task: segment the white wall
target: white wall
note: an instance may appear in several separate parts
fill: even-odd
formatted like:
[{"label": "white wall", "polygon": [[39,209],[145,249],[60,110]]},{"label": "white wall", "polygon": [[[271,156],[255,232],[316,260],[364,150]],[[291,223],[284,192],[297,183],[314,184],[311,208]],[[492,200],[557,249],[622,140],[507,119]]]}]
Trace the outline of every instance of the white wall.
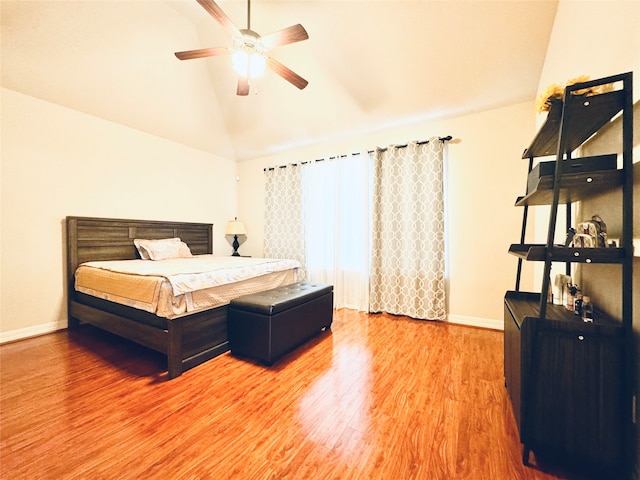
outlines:
[{"label": "white wall", "polygon": [[[303,161],[347,153],[436,136],[452,135],[454,140],[447,144],[448,196],[450,235],[448,246],[450,263],[449,280],[449,321],[502,328],[503,300],[505,290],[514,288],[517,259],[507,253],[509,245],[519,240],[522,210],[513,206],[517,196],[523,194],[526,183],[527,162],[520,158],[535,130],[535,118],[533,101],[502,108],[435,122],[422,122],[334,143],[315,146],[239,163],[239,216],[245,222],[248,232],[246,243],[240,248],[244,254],[262,255],[264,223],[264,167]],[[531,288],[532,272],[525,272],[524,287]]]},{"label": "white wall", "polygon": [[[539,93],[551,83],[561,83],[569,79],[588,74],[593,79],[630,71],[638,72],[640,61],[640,2],[633,0],[560,0],[539,84]],[[634,98],[638,100],[640,93],[640,74],[634,74]]]},{"label": "white wall", "polygon": [[232,251],[222,232],[227,221],[236,215],[236,163],[201,151],[3,88],[2,92],[1,169],[1,225],[2,239],[0,259],[1,273],[0,342],[66,327],[63,220],[67,215],[214,223],[214,251],[226,254]]}]

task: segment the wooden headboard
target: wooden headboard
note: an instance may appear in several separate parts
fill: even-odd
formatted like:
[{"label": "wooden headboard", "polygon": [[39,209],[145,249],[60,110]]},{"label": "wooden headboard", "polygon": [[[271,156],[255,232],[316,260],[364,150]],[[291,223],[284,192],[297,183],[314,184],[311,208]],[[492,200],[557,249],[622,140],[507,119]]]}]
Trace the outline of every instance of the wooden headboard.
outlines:
[{"label": "wooden headboard", "polygon": [[148,239],[158,239],[178,237],[189,246],[193,254],[205,254],[212,253],[212,224],[118,219],[67,216],[66,221],[67,255],[67,274],[70,297],[72,297],[74,273],[78,266],[83,262],[105,260],[123,260],[140,258],[133,242],[135,238]]}]

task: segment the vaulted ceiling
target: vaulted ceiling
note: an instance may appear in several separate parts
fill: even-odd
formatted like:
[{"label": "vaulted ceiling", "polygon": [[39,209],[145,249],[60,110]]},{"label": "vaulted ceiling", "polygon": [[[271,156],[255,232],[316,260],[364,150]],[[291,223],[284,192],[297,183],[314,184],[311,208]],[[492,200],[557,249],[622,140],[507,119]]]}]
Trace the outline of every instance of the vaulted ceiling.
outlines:
[{"label": "vaulted ceiling", "polygon": [[[251,28],[262,36],[300,22],[309,33],[309,40],[273,49],[272,56],[309,81],[307,89],[299,90],[270,71],[256,85],[249,97],[236,96],[236,80],[228,56],[180,61],[173,52],[232,44],[228,33],[194,0],[108,0],[1,0],[2,40],[2,86],[28,95],[235,160],[253,158],[302,145],[334,140],[418,121],[454,116],[534,99],[556,11],[558,0],[367,0],[252,0],[251,5]],[[247,28],[247,0],[221,0],[217,2],[238,28]]]}]

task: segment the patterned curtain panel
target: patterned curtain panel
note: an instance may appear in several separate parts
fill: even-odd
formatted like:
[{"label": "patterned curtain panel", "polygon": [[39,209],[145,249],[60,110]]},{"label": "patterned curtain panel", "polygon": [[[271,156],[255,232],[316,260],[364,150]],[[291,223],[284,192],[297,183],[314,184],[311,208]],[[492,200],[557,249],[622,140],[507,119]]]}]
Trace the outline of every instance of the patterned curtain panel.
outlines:
[{"label": "patterned curtain panel", "polygon": [[284,168],[276,167],[265,172],[265,219],[264,242],[264,255],[268,258],[278,258],[299,260],[303,267],[299,280],[306,279],[305,260],[304,229],[302,201],[302,179],[300,166],[290,165]]},{"label": "patterned curtain panel", "polygon": [[390,147],[384,151],[378,150],[375,159],[371,288],[370,295],[370,311],[404,315],[419,319],[444,320],[446,316],[445,291],[444,196],[443,173],[443,143],[435,136],[424,144],[411,143],[403,148]]}]

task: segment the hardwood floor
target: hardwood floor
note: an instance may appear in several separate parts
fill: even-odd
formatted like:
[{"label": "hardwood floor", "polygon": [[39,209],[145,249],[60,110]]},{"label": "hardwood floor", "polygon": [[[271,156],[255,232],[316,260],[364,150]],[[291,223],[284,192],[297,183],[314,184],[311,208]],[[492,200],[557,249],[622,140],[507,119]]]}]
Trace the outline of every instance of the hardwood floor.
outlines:
[{"label": "hardwood floor", "polygon": [[340,479],[386,480],[423,479],[519,480],[563,478],[522,466],[520,447],[503,380],[503,332],[342,310],[335,312],[333,330],[321,334],[269,368],[226,353],[167,382],[163,356],[87,326],[70,333],[65,331],[0,346],[1,389],[0,476],[4,479]]}]

